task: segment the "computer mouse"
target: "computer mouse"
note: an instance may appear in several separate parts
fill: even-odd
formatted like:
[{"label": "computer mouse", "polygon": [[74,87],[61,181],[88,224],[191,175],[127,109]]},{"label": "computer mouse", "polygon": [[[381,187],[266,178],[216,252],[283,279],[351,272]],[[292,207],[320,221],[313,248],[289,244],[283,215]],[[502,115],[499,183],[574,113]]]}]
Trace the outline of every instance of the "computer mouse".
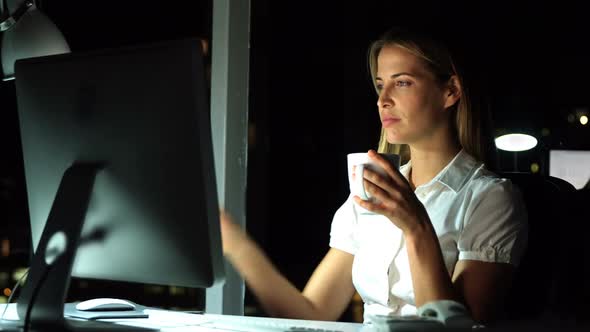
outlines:
[{"label": "computer mouse", "polygon": [[135,304],[129,301],[120,299],[110,298],[96,298],[77,303],[75,307],[77,310],[84,311],[118,311],[133,310],[137,307]]}]

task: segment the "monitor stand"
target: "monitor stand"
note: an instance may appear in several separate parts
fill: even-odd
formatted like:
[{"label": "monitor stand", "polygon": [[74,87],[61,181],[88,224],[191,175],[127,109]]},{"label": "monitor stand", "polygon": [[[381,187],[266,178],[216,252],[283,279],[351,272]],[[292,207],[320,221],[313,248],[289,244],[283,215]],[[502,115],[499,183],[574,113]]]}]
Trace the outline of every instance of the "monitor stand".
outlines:
[{"label": "monitor stand", "polygon": [[73,263],[80,240],[85,218],[97,173],[105,167],[98,163],[76,163],[65,171],[57,192],[39,243],[32,260],[27,279],[17,303],[17,311],[25,331],[102,331],[106,330],[149,331],[149,329],[124,326],[106,322],[65,320],[64,315],[64,304],[69,286]]}]

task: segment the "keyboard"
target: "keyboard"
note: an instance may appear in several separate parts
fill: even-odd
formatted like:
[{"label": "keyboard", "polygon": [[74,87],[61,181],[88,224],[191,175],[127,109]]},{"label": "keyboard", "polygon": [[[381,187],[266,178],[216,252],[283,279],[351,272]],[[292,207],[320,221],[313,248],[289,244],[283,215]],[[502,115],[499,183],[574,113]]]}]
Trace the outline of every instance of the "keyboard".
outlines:
[{"label": "keyboard", "polygon": [[197,314],[158,310],[147,310],[150,318],[144,319],[109,319],[100,321],[109,321],[118,324],[135,327],[156,329],[163,331],[196,331],[219,332],[223,331],[238,332],[283,332],[287,331],[292,332],[360,332],[364,324],[355,323],[315,321],[277,318],[270,318],[246,316],[223,315],[209,314]]},{"label": "keyboard", "polygon": [[245,332],[313,332],[354,332],[361,331],[363,325],[355,323],[333,322],[276,318],[250,317],[246,316],[216,315],[210,321],[200,326],[230,331]]}]

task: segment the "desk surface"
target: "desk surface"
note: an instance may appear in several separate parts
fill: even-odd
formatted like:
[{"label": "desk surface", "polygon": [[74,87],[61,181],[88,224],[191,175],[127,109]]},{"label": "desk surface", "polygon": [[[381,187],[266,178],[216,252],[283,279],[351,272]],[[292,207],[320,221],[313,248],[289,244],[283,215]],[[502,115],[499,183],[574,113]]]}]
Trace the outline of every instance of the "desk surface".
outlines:
[{"label": "desk surface", "polygon": [[[369,325],[354,323],[318,321],[272,318],[206,314],[196,314],[150,308],[145,310],[150,317],[146,318],[119,319],[105,320],[119,325],[142,327],[158,331],[180,332],[185,331],[214,332],[227,331],[258,332],[299,331],[312,332],[320,331],[325,332],[375,332],[374,328]],[[527,322],[517,322],[495,328],[485,328],[481,330],[491,332],[500,331],[504,332],[509,331],[568,331],[576,332],[581,331],[590,331],[590,320],[581,322],[553,320],[545,321],[541,319]],[[4,319],[18,322],[18,316],[16,310],[16,304],[9,304]],[[0,324],[0,331],[13,331],[10,324]],[[4,309],[6,304],[0,304],[0,314]],[[390,331],[398,330],[394,328]],[[402,330],[411,331],[406,329]]]},{"label": "desk surface", "polygon": [[[125,325],[137,327],[141,327],[163,331],[173,331],[177,332],[186,331],[207,331],[211,332],[230,331],[242,331],[246,332],[251,331],[284,331],[289,330],[314,332],[314,331],[323,331],[330,332],[334,331],[349,332],[369,331],[368,326],[358,323],[352,323],[287,319],[207,314],[196,314],[150,308],[144,311],[150,316],[146,318],[116,319],[100,320],[114,323],[120,325]],[[18,315],[16,309],[16,304],[9,304],[4,317],[7,320],[18,321]],[[0,304],[0,313],[3,311],[6,305]]]}]

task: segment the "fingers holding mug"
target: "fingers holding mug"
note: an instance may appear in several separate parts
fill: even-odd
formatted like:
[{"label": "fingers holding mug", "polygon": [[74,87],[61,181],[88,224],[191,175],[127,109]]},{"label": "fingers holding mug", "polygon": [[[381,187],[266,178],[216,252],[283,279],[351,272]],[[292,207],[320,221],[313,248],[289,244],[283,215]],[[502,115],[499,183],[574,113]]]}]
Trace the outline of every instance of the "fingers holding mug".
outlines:
[{"label": "fingers holding mug", "polygon": [[[347,155],[350,191],[354,196],[358,196],[361,200],[373,203],[378,203],[367,189],[367,182],[366,177],[371,177],[375,181],[379,181],[381,185],[385,185],[384,179],[389,177],[388,173],[385,168],[381,165],[381,160],[376,160],[370,156],[372,150],[368,153],[364,152],[360,153],[352,153]],[[391,154],[378,154],[381,157],[393,167],[399,167],[399,155]],[[373,213],[362,206],[357,204],[360,208],[360,213]]]}]

